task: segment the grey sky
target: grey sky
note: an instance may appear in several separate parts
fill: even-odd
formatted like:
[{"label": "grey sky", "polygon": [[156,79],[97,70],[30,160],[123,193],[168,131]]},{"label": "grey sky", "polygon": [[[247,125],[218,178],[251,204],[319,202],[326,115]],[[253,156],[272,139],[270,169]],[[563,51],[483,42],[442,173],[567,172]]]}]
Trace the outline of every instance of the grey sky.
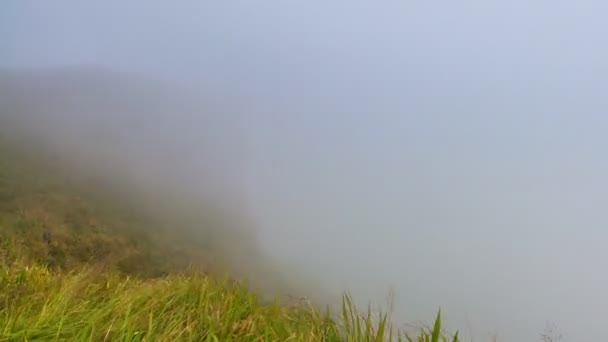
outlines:
[{"label": "grey sky", "polygon": [[608,139],[608,50],[605,46],[607,2],[600,1],[217,1],[129,1],[20,1],[3,1],[0,7],[0,67],[46,67],[79,64],[103,65],[122,70],[135,70],[189,86],[205,97],[216,97],[240,110],[251,135],[248,179],[251,205],[262,227],[260,233],[273,253],[324,279],[330,289],[351,288],[362,300],[382,298],[392,286],[398,291],[398,312],[405,320],[429,319],[441,304],[452,327],[473,328],[478,335],[496,331],[508,341],[536,341],[547,319],[556,322],[569,341],[599,341],[606,335],[601,318],[608,314],[606,260],[608,184],[608,161],[605,156]]}]

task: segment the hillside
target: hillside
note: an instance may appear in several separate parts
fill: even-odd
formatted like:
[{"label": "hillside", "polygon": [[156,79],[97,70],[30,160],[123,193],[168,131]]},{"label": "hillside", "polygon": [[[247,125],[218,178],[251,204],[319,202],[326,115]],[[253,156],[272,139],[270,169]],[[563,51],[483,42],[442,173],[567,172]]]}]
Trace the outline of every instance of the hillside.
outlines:
[{"label": "hillside", "polygon": [[[12,180],[3,184],[3,204],[10,212],[4,219],[12,226],[28,227],[22,239],[42,243],[29,258],[46,259],[56,266],[79,263],[92,258],[112,268],[149,276],[163,275],[170,271],[190,267],[242,276],[256,274],[256,284],[274,290],[284,287],[272,264],[257,247],[252,221],[246,218],[239,206],[239,197],[232,163],[240,159],[237,147],[223,147],[230,131],[216,116],[201,111],[202,105],[166,88],[161,82],[150,82],[137,76],[93,68],[74,67],[54,70],[0,71],[0,140],[4,178]],[[199,125],[194,129],[187,119],[196,114]],[[65,254],[55,255],[59,244],[66,247]],[[211,135],[211,131],[227,133]],[[77,234],[77,241],[69,240]]]},{"label": "hillside", "polygon": [[[303,298],[310,285],[289,281],[257,245],[251,221],[239,213],[223,185],[229,178],[212,155],[203,167],[186,166],[188,159],[176,160],[175,155],[183,156],[183,145],[172,144],[172,135],[195,137],[201,132],[161,130],[148,122],[164,116],[148,116],[147,109],[162,113],[176,107],[189,108],[163,92],[142,91],[142,82],[117,82],[123,76],[63,71],[49,74],[0,74],[0,341],[85,340],[89,341],[274,340],[377,341],[406,338],[391,327],[389,316],[375,311],[358,312],[346,295],[337,311],[322,310],[315,298]],[[433,330],[421,332],[419,341],[439,341],[442,321],[438,318]],[[206,139],[205,147],[221,145],[221,141]],[[207,132],[217,129],[210,118]],[[124,84],[117,89],[111,85]]]},{"label": "hillside", "polygon": [[[318,309],[306,299],[265,302],[245,284],[209,271],[215,269],[201,249],[188,239],[176,240],[160,228],[148,226],[149,222],[117,204],[82,191],[46,163],[33,159],[31,154],[2,141],[0,150],[0,341],[28,340],[147,341],[205,340],[212,341],[246,340],[357,341],[379,341],[393,338],[389,316],[370,311],[359,313],[346,295],[340,315]],[[440,335],[430,330],[420,333],[419,341],[438,341]],[[433,330],[439,332],[441,328],[439,316]],[[407,335],[394,335],[402,341]]]},{"label": "hillside", "polygon": [[104,200],[98,192],[96,198],[83,187],[79,187],[69,178],[61,174],[49,161],[34,160],[32,154],[3,141],[0,145],[0,221],[2,228],[0,235],[3,248],[2,263],[9,266],[18,261],[42,264],[54,269],[68,269],[90,263],[110,269],[147,277],[159,276],[192,266],[207,271],[210,266],[201,262],[207,257],[200,254],[194,247],[184,248],[184,244],[171,243],[168,232],[144,216],[114,201]]}]

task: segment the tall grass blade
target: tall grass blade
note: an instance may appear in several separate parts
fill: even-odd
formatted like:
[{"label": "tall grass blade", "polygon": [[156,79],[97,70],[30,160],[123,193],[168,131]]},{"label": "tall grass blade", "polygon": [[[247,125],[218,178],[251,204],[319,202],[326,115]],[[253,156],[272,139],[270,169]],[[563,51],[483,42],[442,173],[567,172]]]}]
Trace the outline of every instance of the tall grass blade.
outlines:
[{"label": "tall grass blade", "polygon": [[431,342],[439,342],[439,338],[441,333],[441,310],[439,310],[434,325],[431,338]]}]

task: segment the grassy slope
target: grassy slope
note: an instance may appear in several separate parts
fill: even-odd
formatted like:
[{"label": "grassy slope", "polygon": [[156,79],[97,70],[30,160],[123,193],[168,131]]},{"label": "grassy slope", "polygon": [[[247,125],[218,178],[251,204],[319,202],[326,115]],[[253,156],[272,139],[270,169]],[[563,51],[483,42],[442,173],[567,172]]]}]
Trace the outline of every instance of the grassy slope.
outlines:
[{"label": "grassy slope", "polygon": [[[225,278],[207,276],[212,265],[205,263],[210,257],[185,240],[175,240],[160,227],[150,227],[155,223],[111,200],[93,196],[74,184],[53,166],[53,160],[39,155],[24,153],[0,141],[0,340],[105,340],[142,341],[209,340],[329,340],[376,341],[390,338],[387,315],[358,314],[346,296],[340,315],[321,311],[306,303],[264,303],[244,285]],[[439,334],[428,331],[415,340],[424,341],[444,340]]]},{"label": "grassy slope", "polygon": [[0,243],[2,247],[0,262],[8,266],[17,261],[42,264],[54,269],[69,269],[79,265],[92,263],[101,267],[143,277],[155,277],[193,266],[207,269],[211,266],[201,263],[194,265],[190,262],[205,260],[206,256],[192,246],[185,248],[169,239],[169,232],[155,222],[129,208],[103,197],[90,195],[85,187],[75,185],[61,171],[52,158],[45,160],[35,159],[43,156],[29,153],[24,150],[17,151],[12,145],[0,142]]}]

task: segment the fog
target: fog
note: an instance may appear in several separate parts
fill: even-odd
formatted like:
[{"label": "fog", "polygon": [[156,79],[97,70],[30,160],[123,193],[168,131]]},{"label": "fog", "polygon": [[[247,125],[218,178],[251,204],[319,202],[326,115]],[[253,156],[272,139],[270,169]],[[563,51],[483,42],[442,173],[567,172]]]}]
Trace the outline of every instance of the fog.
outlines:
[{"label": "fog", "polygon": [[[450,327],[482,341],[494,334],[502,341],[537,341],[547,321],[556,323],[567,341],[599,341],[605,336],[602,318],[608,313],[606,258],[608,195],[606,147],[608,143],[608,50],[604,45],[608,5],[599,1],[385,1],[289,1],[161,2],[157,1],[43,2],[5,0],[0,6],[0,66],[13,94],[2,97],[22,104],[79,94],[73,102],[55,104],[47,119],[4,108],[0,114],[37,136],[50,136],[59,147],[105,166],[104,156],[121,159],[134,180],[148,177],[192,200],[201,192],[216,205],[223,203],[253,221],[247,232],[292,276],[309,278],[329,294],[350,289],[360,303],[383,302],[390,289],[396,290],[395,317],[403,322],[429,321],[440,306]],[[40,88],[14,88],[14,82]]]}]

